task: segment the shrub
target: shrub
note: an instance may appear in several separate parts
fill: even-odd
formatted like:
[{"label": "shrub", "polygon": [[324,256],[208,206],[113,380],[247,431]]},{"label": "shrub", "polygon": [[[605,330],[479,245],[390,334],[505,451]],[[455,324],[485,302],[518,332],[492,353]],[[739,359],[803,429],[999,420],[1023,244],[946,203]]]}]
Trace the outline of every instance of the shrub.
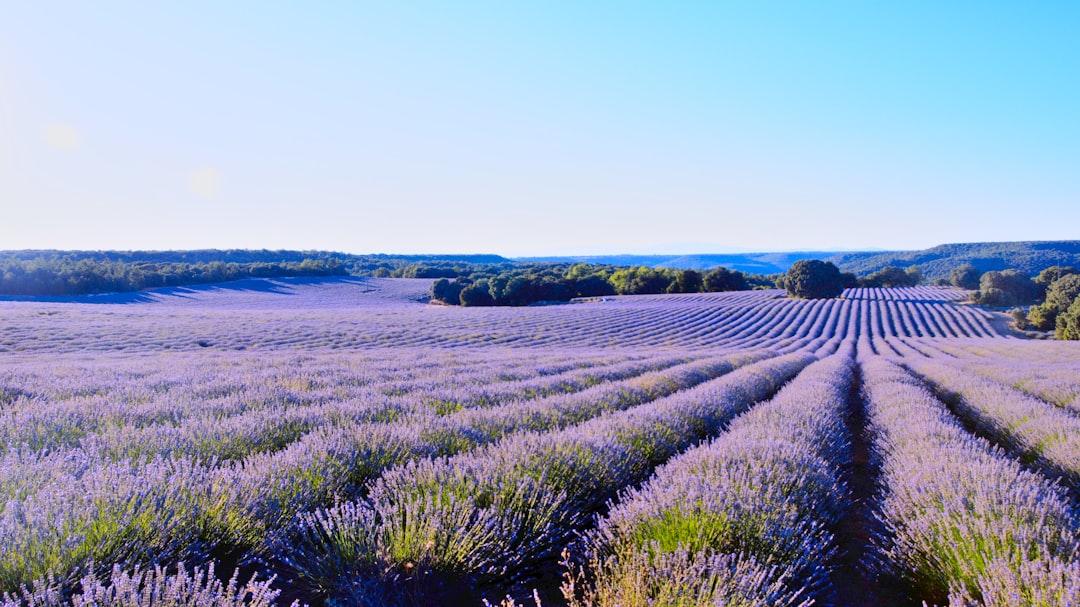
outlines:
[{"label": "shrub", "polygon": [[1014,326],[1018,329],[1025,330],[1032,326],[1028,316],[1028,312],[1019,307],[1009,310],[1009,314],[1013,321]]}]

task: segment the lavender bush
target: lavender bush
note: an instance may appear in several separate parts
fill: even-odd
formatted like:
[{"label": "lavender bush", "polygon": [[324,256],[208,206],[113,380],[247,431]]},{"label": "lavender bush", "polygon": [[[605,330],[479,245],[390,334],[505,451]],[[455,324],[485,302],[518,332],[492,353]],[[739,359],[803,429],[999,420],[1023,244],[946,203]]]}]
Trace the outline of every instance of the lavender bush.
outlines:
[{"label": "lavender bush", "polygon": [[585,541],[585,565],[571,572],[562,590],[572,605],[581,607],[722,604],[752,605],[805,605],[828,588],[828,565],[836,549],[830,529],[844,512],[846,491],[840,479],[840,467],[850,459],[845,408],[850,387],[852,360],[847,353],[812,364],[766,404],[759,405],[735,420],[727,432],[706,445],[688,451],[659,469],[643,488],[628,491]]},{"label": "lavender bush", "polygon": [[[1078,556],[1077,518],[1072,504],[1059,487],[1042,476],[1027,471],[982,440],[969,435],[944,407],[918,380],[899,367],[880,358],[863,361],[867,404],[878,457],[881,461],[881,482],[885,492],[878,512],[887,533],[879,538],[879,567],[907,578],[920,599],[938,603],[952,599],[955,605],[986,597],[1010,596],[1009,605],[1040,605],[1044,602],[1025,602],[1024,597],[1045,596],[1054,586],[1054,575],[1038,575],[1038,571],[1059,571]],[[1068,577],[1076,570],[1070,566],[1063,575]]]}]

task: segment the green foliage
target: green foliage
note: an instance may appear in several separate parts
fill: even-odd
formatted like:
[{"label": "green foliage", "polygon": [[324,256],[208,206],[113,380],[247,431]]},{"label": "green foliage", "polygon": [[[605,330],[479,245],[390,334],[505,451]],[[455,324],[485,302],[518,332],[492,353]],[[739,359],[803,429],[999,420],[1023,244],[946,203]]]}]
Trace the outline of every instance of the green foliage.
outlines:
[{"label": "green foliage", "polygon": [[577,292],[579,297],[598,297],[611,295],[615,295],[615,289],[607,279],[601,275],[593,275],[575,279],[570,279],[569,284]]},{"label": "green foliage", "polygon": [[1069,340],[1080,340],[1080,298],[1077,298],[1063,313],[1059,314],[1057,318],[1055,334],[1058,339]]},{"label": "green foliage", "polygon": [[952,269],[949,275],[949,284],[962,289],[971,290],[975,290],[979,288],[979,282],[981,275],[980,271],[973,265],[969,263],[965,263]]},{"label": "green foliage", "polygon": [[703,275],[696,270],[673,270],[664,268],[600,266],[581,263],[572,265],[547,263],[529,263],[510,268],[498,267],[476,270],[451,280],[444,278],[435,281],[432,286],[432,299],[443,303],[473,306],[522,306],[540,302],[567,301],[576,297],[601,297],[615,295],[678,293],[695,293],[705,291],[747,290],[751,288],[773,288],[773,278],[717,268]]},{"label": "green foliage", "polygon": [[1048,308],[1059,314],[1066,311],[1069,307],[1080,295],[1080,274],[1067,274],[1051,283],[1046,292],[1046,297],[1044,305]]},{"label": "green foliage", "polygon": [[468,307],[473,306],[491,306],[495,304],[495,299],[492,297],[489,284],[487,280],[482,279],[465,287],[460,291],[459,298],[460,305]]},{"label": "green foliage", "polygon": [[996,271],[985,272],[980,279],[980,290],[974,294],[973,299],[978,304],[997,307],[1007,307],[1028,305],[1034,302],[1038,294],[1038,288],[1029,276],[1016,270],[1005,270],[1000,272]]},{"label": "green foliage", "polygon": [[897,266],[887,266],[859,281],[859,285],[865,287],[877,287],[884,288],[917,286],[922,280],[922,275],[916,266],[912,266],[905,270]]},{"label": "green foliage", "polygon": [[705,274],[703,278],[703,286],[705,291],[710,292],[737,291],[748,289],[748,283],[745,275],[737,271],[732,271],[722,267],[717,267]]},{"label": "green foliage", "polygon": [[1029,328],[1044,331],[1049,331],[1055,328],[1058,311],[1048,307],[1044,304],[1030,307],[1027,313],[1026,319],[1026,327],[1022,326],[1018,322],[1018,328]]},{"label": "green foliage", "polygon": [[667,292],[668,287],[675,279],[674,272],[670,270],[637,266],[618,270],[611,275],[610,281],[619,295],[642,294],[658,294]]},{"label": "green foliage", "polygon": [[1060,266],[1054,265],[1043,270],[1033,279],[1036,283],[1047,287],[1056,281],[1066,276],[1080,273],[1075,267],[1067,266]]},{"label": "green foliage", "polygon": [[109,292],[127,292],[153,288],[224,282],[246,278],[297,276],[325,276],[346,274],[346,269],[335,259],[311,259],[274,263],[259,262],[243,263],[217,261],[188,263],[157,263],[78,259],[74,256],[54,256],[28,259],[0,258],[0,295],[31,296],[62,296]]},{"label": "green foliage", "polygon": [[441,302],[456,305],[460,302],[460,295],[466,285],[457,281],[452,282],[444,278],[435,281],[432,286],[432,299]]},{"label": "green foliage", "polygon": [[1023,308],[1018,307],[1012,309],[1008,312],[1013,321],[1014,326],[1018,329],[1025,330],[1033,327],[1028,317],[1029,312]]},{"label": "green foliage", "polygon": [[843,291],[843,281],[839,269],[831,263],[819,260],[799,260],[789,269],[784,278],[784,285],[789,295],[796,298],[813,299],[838,297]]},{"label": "green foliage", "polygon": [[673,293],[695,293],[703,291],[703,278],[700,272],[693,270],[681,270],[676,273],[676,278],[668,288],[668,292]]}]

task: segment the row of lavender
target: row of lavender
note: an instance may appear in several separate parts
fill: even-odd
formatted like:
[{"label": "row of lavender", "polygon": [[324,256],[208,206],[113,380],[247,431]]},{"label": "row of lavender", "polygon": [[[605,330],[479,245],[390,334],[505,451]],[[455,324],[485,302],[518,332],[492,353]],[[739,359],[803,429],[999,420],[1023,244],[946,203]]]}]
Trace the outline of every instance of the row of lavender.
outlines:
[{"label": "row of lavender", "polygon": [[869,418],[881,467],[880,483],[884,491],[878,510],[883,530],[877,539],[879,568],[906,579],[918,598],[957,607],[982,605],[986,607],[1075,605],[1080,599],[1080,564],[1077,553],[1080,530],[1075,501],[1050,478],[1030,470],[983,438],[973,436],[923,382],[896,364],[878,357],[863,362]]},{"label": "row of lavender", "polygon": [[581,562],[563,585],[564,596],[575,606],[700,605],[746,605],[803,606],[828,595],[829,571],[838,550],[833,530],[847,508],[843,472],[851,459],[850,437],[846,422],[853,361],[847,352],[814,363],[770,401],[737,418],[721,437],[684,453],[663,467],[641,488],[628,491],[583,542]]},{"label": "row of lavender", "polygon": [[688,295],[623,297],[607,302],[527,308],[470,309],[403,302],[304,309],[293,301],[317,297],[300,290],[290,296],[288,309],[245,308],[236,304],[219,310],[208,301],[199,305],[131,304],[124,306],[76,304],[34,304],[0,302],[0,353],[118,352],[295,349],[366,349],[410,347],[452,348],[527,347],[639,349],[663,347],[686,348],[780,347],[803,340],[840,338],[827,327],[845,327],[842,316],[870,313],[868,331],[878,336],[931,337],[990,337],[998,335],[983,311],[956,303],[956,290],[927,288],[904,298],[853,290],[847,299],[808,301],[791,300],[774,291]]},{"label": "row of lavender", "polygon": [[[0,585],[8,592],[51,574],[59,577],[50,586],[71,587],[84,573],[100,573],[115,563],[160,563],[214,557],[243,562],[265,555],[297,512],[355,495],[359,488],[386,468],[407,461],[468,451],[523,431],[548,432],[579,423],[603,413],[635,407],[731,371],[734,367],[765,358],[766,354],[747,353],[670,366],[674,361],[665,359],[654,372],[636,362],[638,375],[617,364],[611,367],[631,377],[610,380],[575,391],[460,410],[441,416],[426,415],[376,423],[345,421],[316,428],[278,450],[248,453],[238,461],[208,460],[169,453],[151,458],[117,458],[114,451],[98,449],[100,442],[44,450],[8,449],[0,473],[0,547]],[[167,439],[173,426],[165,425],[162,435]]]},{"label": "row of lavender", "polygon": [[[768,404],[753,409],[713,442],[682,455],[663,468],[641,489],[628,492],[586,539],[584,554],[562,588],[571,604],[580,607],[667,605],[789,605],[832,604],[829,583],[841,561],[835,559],[837,525],[852,507],[842,480],[850,455],[843,403],[850,376],[850,361],[836,356],[812,366]],[[1053,438],[1071,443],[1079,436],[1075,417],[1055,417],[1059,433],[1043,436],[1039,445],[1007,442],[1000,426],[980,424],[990,411],[1043,429],[1054,425],[1014,394],[989,389],[987,382],[958,374],[946,364],[915,353],[894,363],[871,353],[860,356],[864,382],[863,393],[879,488],[874,504],[875,534],[863,565],[875,583],[895,579],[909,600],[960,607],[1065,606],[1080,602],[1080,528],[1074,483],[1053,457],[1062,455]],[[948,405],[937,397],[945,385],[956,390]],[[1041,414],[1061,412],[1043,402]],[[866,602],[896,600],[865,596]]]},{"label": "row of lavender", "polygon": [[2,379],[6,396],[0,420],[0,455],[12,447],[32,452],[80,446],[113,459],[144,459],[177,454],[206,459],[240,460],[251,454],[279,449],[319,427],[350,423],[409,421],[448,415],[467,409],[492,407],[510,402],[577,392],[601,383],[623,379],[689,361],[669,354],[652,357],[603,357],[597,354],[561,355],[548,361],[535,357],[472,357],[468,359],[406,352],[396,356],[330,357],[319,358],[231,356],[183,357],[170,361],[183,367],[148,368],[146,361],[103,367],[51,365],[48,369],[30,367],[17,374],[9,370]]},{"label": "row of lavender", "polygon": [[280,556],[318,593],[353,604],[387,605],[402,599],[402,589],[424,592],[428,599],[444,592],[457,596],[478,593],[509,580],[531,581],[554,560],[568,542],[615,493],[646,478],[654,467],[698,441],[718,432],[729,419],[770,395],[811,361],[808,355],[794,354],[754,364],[718,379],[631,410],[607,416],[556,433],[520,435],[479,451],[446,459],[420,460],[391,469],[369,487],[363,499],[301,516],[295,538]]}]

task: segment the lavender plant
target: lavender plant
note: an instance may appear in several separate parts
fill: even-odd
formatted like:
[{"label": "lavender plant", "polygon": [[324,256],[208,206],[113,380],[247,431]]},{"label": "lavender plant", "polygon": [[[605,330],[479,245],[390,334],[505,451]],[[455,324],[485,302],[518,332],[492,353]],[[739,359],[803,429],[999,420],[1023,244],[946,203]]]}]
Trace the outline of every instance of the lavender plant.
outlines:
[{"label": "lavender plant", "polygon": [[[450,579],[463,589],[528,575],[533,566],[555,556],[572,533],[613,493],[647,474],[656,465],[705,436],[716,432],[725,421],[775,390],[811,360],[802,354],[760,362],[698,387],[622,413],[612,414],[557,433],[516,437],[476,452],[452,458],[419,461],[388,471],[373,484],[367,500],[301,516],[296,529],[297,538],[282,557],[315,588],[332,596],[349,596],[350,600],[393,601],[393,587],[407,587],[419,577],[430,588]],[[383,582],[372,587],[370,579]],[[349,585],[348,580],[365,580]]]},{"label": "lavender plant", "polygon": [[5,593],[0,599],[0,607],[273,607],[281,591],[270,588],[273,580],[259,581],[255,575],[246,584],[240,585],[237,572],[224,584],[215,575],[213,562],[205,568],[196,568],[189,573],[182,563],[178,565],[176,573],[169,573],[160,566],[147,570],[136,568],[129,574],[116,565],[104,579],[91,574],[82,578],[79,590],[68,598],[48,582],[40,581],[13,594]]},{"label": "lavender plant", "polygon": [[642,488],[628,491],[584,541],[584,564],[573,566],[562,589],[570,605],[583,607],[722,604],[751,605],[808,605],[828,588],[828,565],[836,549],[830,529],[842,515],[846,491],[840,479],[840,467],[851,458],[845,411],[853,363],[848,352],[810,365],[772,399],[735,419],[728,431],[711,442],[680,455],[660,469]]},{"label": "lavender plant", "polygon": [[894,364],[879,358],[863,361],[866,395],[884,491],[878,514],[887,533],[878,539],[878,567],[908,579],[917,597],[932,602],[986,600],[999,605],[1001,596],[1010,595],[1009,605],[1043,605],[1031,598],[1054,592],[1054,575],[1038,575],[1041,570],[1067,576],[1078,554],[1078,520],[1072,505],[1060,488],[1042,476],[1027,471],[982,440],[967,433],[945,408],[918,380]]}]

